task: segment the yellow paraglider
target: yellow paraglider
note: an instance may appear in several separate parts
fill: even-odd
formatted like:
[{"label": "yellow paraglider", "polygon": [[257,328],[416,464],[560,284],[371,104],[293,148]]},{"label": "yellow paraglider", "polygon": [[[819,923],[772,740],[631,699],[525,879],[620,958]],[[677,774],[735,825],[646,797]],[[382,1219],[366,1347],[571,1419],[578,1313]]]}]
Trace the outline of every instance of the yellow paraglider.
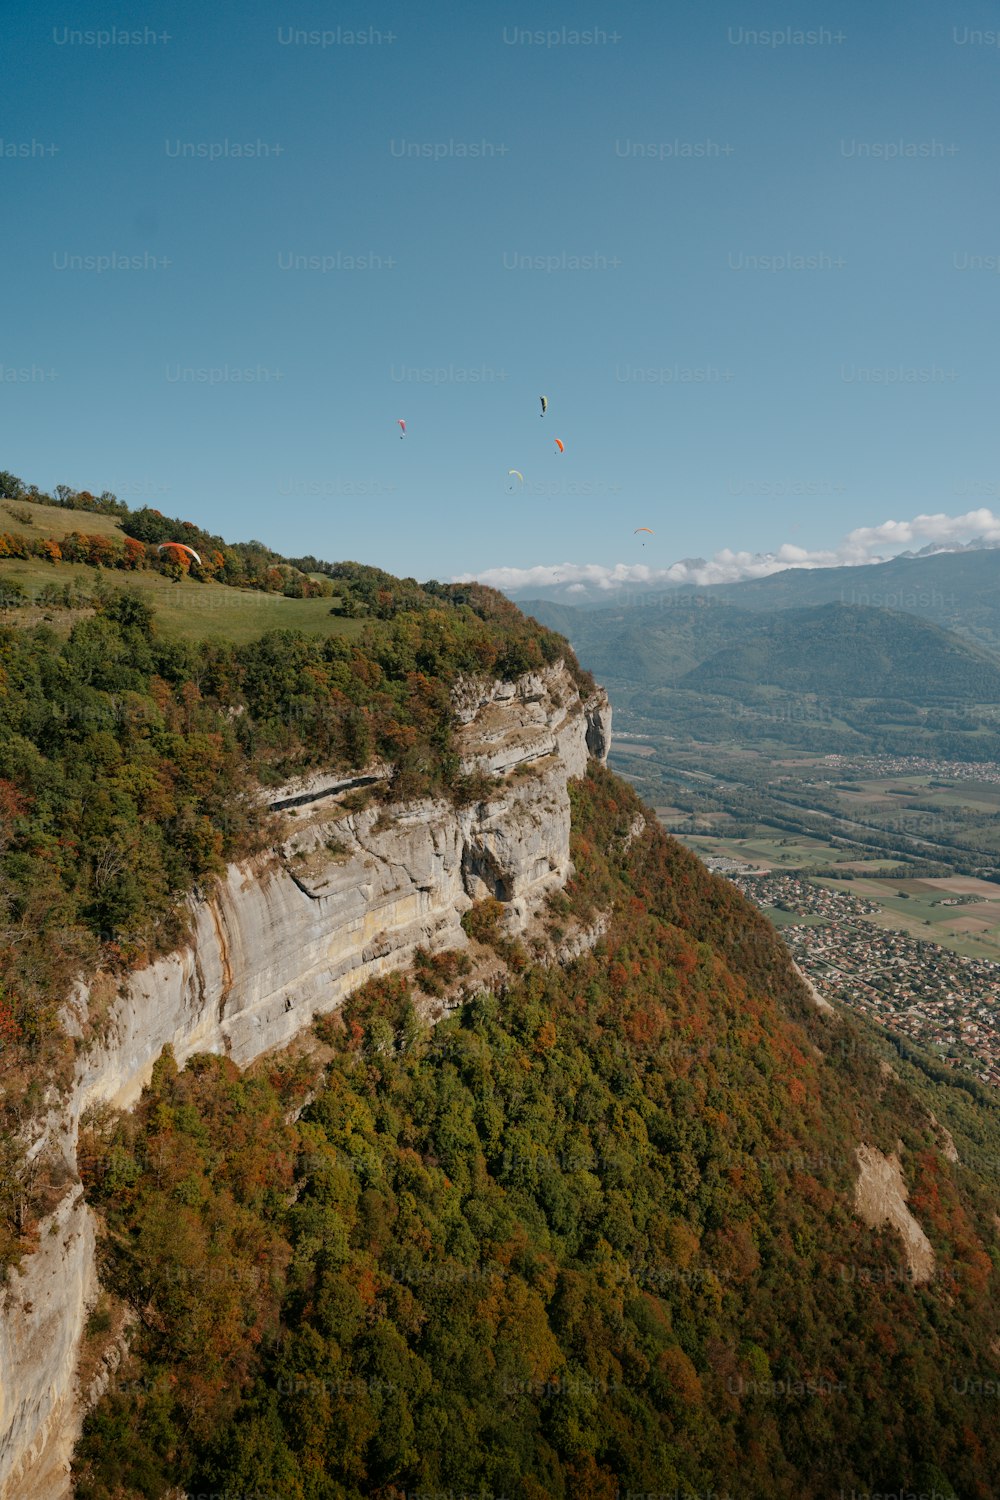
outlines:
[{"label": "yellow paraglider", "polygon": [[544,395],[540,397],[541,407],[541,411],[540,415],[544,418],[548,404],[548,398]]},{"label": "yellow paraglider", "polygon": [[[515,469],[509,469],[507,475],[515,477],[523,488],[524,483],[524,477],[522,473]],[[508,489],[512,490],[514,486],[509,486]]]}]

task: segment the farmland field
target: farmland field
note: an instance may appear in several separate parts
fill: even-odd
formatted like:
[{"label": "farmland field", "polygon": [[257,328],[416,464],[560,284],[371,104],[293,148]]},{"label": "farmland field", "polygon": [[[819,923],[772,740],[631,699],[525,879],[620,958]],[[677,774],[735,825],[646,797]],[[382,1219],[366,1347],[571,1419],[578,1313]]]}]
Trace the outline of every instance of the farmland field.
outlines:
[{"label": "farmland field", "polygon": [[[832,891],[843,891],[878,903],[881,912],[873,919],[881,926],[903,931],[913,938],[938,943],[943,947],[971,957],[1000,959],[1000,888],[996,884],[967,877],[940,878],[921,880],[863,878],[847,882],[821,877],[816,883]],[[972,896],[980,898],[970,905],[945,906],[944,901]]]}]

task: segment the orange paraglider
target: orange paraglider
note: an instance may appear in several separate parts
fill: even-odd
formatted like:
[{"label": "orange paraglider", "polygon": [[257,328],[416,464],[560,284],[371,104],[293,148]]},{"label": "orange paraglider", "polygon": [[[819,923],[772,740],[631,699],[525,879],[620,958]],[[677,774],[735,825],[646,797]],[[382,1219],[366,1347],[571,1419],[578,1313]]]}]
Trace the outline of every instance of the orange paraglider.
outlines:
[{"label": "orange paraglider", "polygon": [[555,438],[555,442],[556,446],[560,453],[564,453],[564,445],[561,439]]},{"label": "orange paraglider", "polygon": [[159,544],[157,551],[173,548],[189,554],[200,567],[201,565],[201,559],[198,553],[188,545],[177,542],[170,541]]}]

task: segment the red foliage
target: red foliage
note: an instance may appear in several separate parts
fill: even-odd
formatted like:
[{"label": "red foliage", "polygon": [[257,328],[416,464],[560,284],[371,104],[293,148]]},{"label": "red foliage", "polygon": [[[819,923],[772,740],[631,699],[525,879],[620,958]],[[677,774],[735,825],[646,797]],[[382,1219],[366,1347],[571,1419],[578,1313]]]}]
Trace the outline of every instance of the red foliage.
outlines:
[{"label": "red foliage", "polygon": [[184,574],[189,571],[191,560],[188,554],[183,550],[179,544],[165,543],[160,555],[166,558],[169,564],[178,566]]},{"label": "red foliage", "polygon": [[626,1032],[633,1045],[641,1047],[658,1045],[667,1027],[667,1014],[662,1006],[651,1003],[645,1007],[635,1010],[626,1022]]},{"label": "red foliage", "polygon": [[12,781],[5,779],[0,779],[0,818],[9,821],[23,814],[30,804],[31,799],[18,788]]},{"label": "red foliage", "polygon": [[135,569],[142,567],[146,559],[146,548],[142,542],[127,536],[124,541],[124,550],[123,557],[126,568]]}]

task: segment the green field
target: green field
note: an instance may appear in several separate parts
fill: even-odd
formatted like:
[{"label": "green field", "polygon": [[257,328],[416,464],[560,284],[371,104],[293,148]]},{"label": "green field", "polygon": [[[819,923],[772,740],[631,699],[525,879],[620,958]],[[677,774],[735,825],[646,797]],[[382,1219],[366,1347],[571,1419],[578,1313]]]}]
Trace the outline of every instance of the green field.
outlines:
[{"label": "green field", "polygon": [[984,811],[993,814],[1000,810],[1000,788],[994,784],[969,781],[954,787],[928,789],[922,794],[921,801],[952,809],[965,808]]},{"label": "green field", "polygon": [[[330,615],[335,598],[291,599],[281,595],[211,583],[199,583],[185,577],[176,583],[153,570],[98,569],[84,564],[53,563],[39,559],[0,559],[0,585],[5,578],[16,579],[31,596],[46,585],[78,584],[88,594],[100,578],[113,587],[136,589],[154,607],[162,634],[170,638],[192,640],[220,637],[240,645],[276,628],[297,629],[311,635],[357,635],[363,627],[363,621]],[[61,539],[73,532],[121,539],[128,531],[117,518],[95,513],[36,504],[28,501],[4,499],[0,501],[0,530],[32,537]],[[0,621],[5,624],[34,625],[43,619],[59,632],[68,632],[81,612],[31,605],[0,611]]]},{"label": "green field", "polygon": [[[723,856],[764,867],[778,874],[797,872],[820,887],[876,902],[881,910],[867,919],[887,929],[901,931],[913,939],[935,943],[963,956],[1000,960],[1000,886],[966,877],[935,880],[907,879],[901,866],[899,875],[877,875],[891,865],[889,858],[864,861],[852,857],[852,852],[807,839],[766,838],[727,839],[696,835],[674,835],[701,857]],[[824,919],[812,914],[801,915],[766,907],[765,913],[777,928],[793,924],[824,925]],[[858,876],[850,880],[811,874],[811,870],[836,864],[851,868]],[[968,905],[944,906],[945,899],[958,894],[981,894],[985,899]]]},{"label": "green field", "polygon": [[770,837],[765,833],[745,838],[730,839],[703,835],[681,833],[674,836],[702,857],[709,855],[725,856],[750,863],[758,863],[779,871],[801,870],[806,874],[813,869],[841,865],[848,866],[853,870],[882,870],[894,863],[891,857],[859,858],[858,851],[834,847],[824,841],[803,836],[792,836],[776,833]]},{"label": "green field", "polygon": [[[832,891],[843,891],[878,903],[881,911],[871,919],[884,927],[902,931],[914,939],[936,943],[962,955],[997,960],[1000,956],[1000,888],[958,877],[955,881],[941,881],[935,884],[920,880],[866,878],[848,882],[819,877],[815,883]],[[975,905],[948,907],[941,905],[948,894],[973,883],[996,895]],[[974,923],[976,930],[967,930]]]},{"label": "green field", "polygon": [[[2,499],[0,503],[0,531],[21,534],[41,539],[50,537],[58,540],[74,532],[89,535],[109,536],[120,540],[126,533],[117,517],[52,506],[42,505],[22,500]],[[26,521],[22,516],[30,516]]]},{"label": "green field", "polygon": [[[137,590],[155,609],[159,626],[166,637],[191,641],[216,637],[243,644],[272,629],[296,629],[311,635],[356,635],[364,628],[364,621],[331,615],[332,598],[297,599],[184,578],[175,583],[156,571],[99,570],[85,565],[52,563],[34,559],[7,559],[0,561],[0,585],[5,578],[16,578],[31,594],[47,584],[77,583],[89,593],[100,577],[111,586]],[[61,609],[18,608],[0,612],[2,623],[35,624],[43,615],[50,616],[53,629],[69,630],[80,613]]]},{"label": "green field", "polygon": [[993,783],[973,780],[964,781],[952,786],[931,786],[932,776],[925,775],[881,781],[858,781],[850,787],[838,785],[838,793],[845,804],[863,809],[891,797],[898,798],[901,809],[910,803],[922,810],[937,808],[952,810],[967,809],[994,813],[1000,810],[1000,786]]}]

